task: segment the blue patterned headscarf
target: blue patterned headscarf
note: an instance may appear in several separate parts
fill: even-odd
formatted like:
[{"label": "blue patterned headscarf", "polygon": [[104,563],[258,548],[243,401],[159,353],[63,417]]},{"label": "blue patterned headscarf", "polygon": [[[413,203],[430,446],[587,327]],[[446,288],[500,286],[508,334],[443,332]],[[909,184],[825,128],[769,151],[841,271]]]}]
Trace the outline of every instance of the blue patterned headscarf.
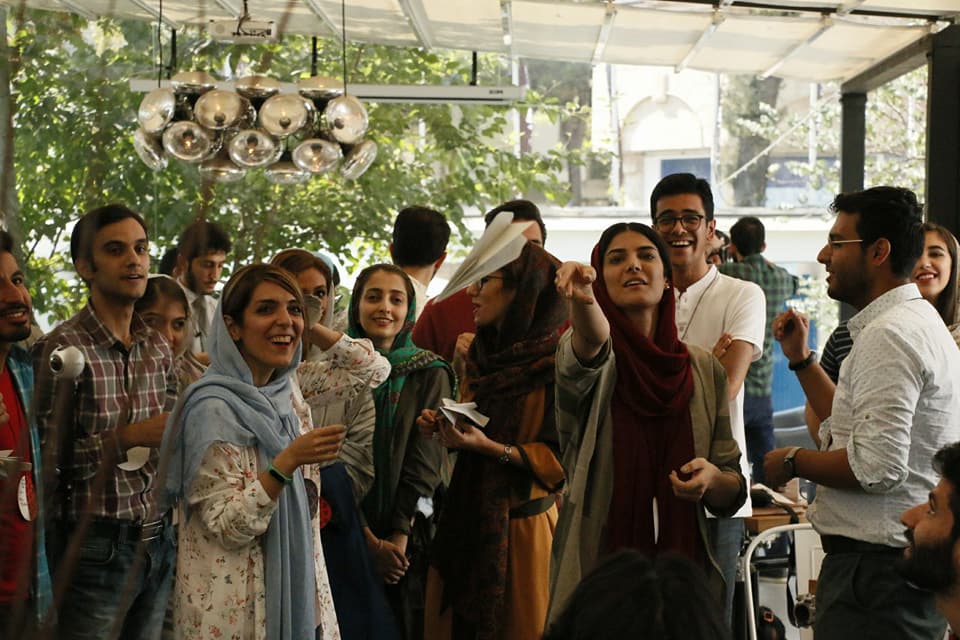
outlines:
[{"label": "blue patterned headscarf", "polygon": [[[299,422],[292,405],[292,389],[289,375],[300,361],[300,346],[287,368],[276,370],[270,382],[260,388],[254,385],[251,371],[228,332],[223,316],[221,301],[213,324],[209,367],[202,377],[185,391],[165,430],[162,456],[169,464],[165,485],[170,499],[182,498],[193,481],[207,450],[214,442],[225,442],[242,447],[256,447],[262,469],[299,434]],[[315,636],[315,580],[312,531],[302,470],[294,472],[293,484],[283,489],[278,499],[278,505],[264,537],[265,564],[266,638],[285,640],[312,640]]]}]

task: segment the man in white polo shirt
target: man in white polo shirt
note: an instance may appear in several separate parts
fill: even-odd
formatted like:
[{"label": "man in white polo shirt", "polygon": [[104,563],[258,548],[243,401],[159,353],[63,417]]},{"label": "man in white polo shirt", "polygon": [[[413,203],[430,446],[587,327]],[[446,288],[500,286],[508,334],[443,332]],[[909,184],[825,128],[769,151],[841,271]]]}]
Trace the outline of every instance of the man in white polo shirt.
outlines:
[{"label": "man in white polo shirt", "polygon": [[[767,454],[764,467],[767,480],[775,487],[796,475],[817,483],[817,493],[807,516],[820,535],[825,553],[818,581],[815,632],[817,640],[837,640],[851,638],[940,640],[945,630],[945,620],[937,614],[933,593],[917,590],[895,571],[895,563],[909,544],[899,514],[925,500],[938,482],[930,461],[938,450],[960,438],[960,352],[936,309],[924,300],[910,277],[924,246],[921,211],[914,192],[897,187],[876,187],[865,191],[838,195],[831,206],[838,216],[817,259],[827,267],[828,295],[859,310],[847,323],[854,345],[841,367],[830,416],[820,424],[820,450],[781,448]],[[805,319],[789,310],[774,319],[773,332],[806,391],[817,374],[814,355],[801,341],[806,333]]]},{"label": "man in white polo shirt", "polygon": [[[761,357],[766,318],[764,293],[756,284],[721,274],[705,259],[715,230],[713,198],[709,183],[689,173],[667,175],[659,182],[651,194],[650,204],[654,227],[667,244],[673,273],[673,288],[676,298],[677,329],[681,341],[714,351],[727,373],[731,427],[741,451],[741,470],[749,485],[750,475],[743,416],[744,380],[750,364]],[[732,605],[737,561],[743,537],[743,518],[752,513],[748,500],[734,517],[711,520],[714,557],[723,574],[725,582],[725,610],[728,623],[732,620]]]}]

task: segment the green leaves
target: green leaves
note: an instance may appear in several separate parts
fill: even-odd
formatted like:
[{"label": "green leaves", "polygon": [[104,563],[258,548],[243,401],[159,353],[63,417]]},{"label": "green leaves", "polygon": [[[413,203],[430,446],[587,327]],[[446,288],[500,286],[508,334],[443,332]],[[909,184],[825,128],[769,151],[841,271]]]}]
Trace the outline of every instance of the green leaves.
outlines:
[{"label": "green leaves", "polygon": [[[27,270],[37,309],[63,320],[79,306],[85,294],[83,285],[63,278],[70,268],[64,244],[78,215],[95,206],[118,200],[141,212],[148,222],[156,258],[175,243],[181,229],[198,216],[217,221],[232,232],[234,266],[268,258],[283,248],[294,246],[336,252],[349,269],[369,260],[386,258],[393,217],[404,206],[421,203],[443,211],[461,231],[464,210],[485,210],[507,199],[538,192],[561,204],[569,197],[569,186],[563,177],[568,162],[581,156],[579,149],[515,155],[514,118],[505,107],[407,104],[369,104],[370,134],[380,148],[373,167],[356,182],[343,181],[338,175],[315,178],[305,185],[284,188],[269,184],[261,173],[253,172],[238,184],[202,184],[196,169],[173,162],[163,172],[152,172],[140,162],[132,147],[136,110],[142,96],[129,91],[129,79],[157,77],[156,27],[149,23],[102,20],[92,22],[64,13],[26,11],[20,24],[11,19],[10,42],[21,52],[13,81],[15,165],[23,241],[30,254]],[[290,82],[310,71],[310,38],[288,37],[280,44],[252,47],[203,42],[203,33],[188,30],[178,33],[179,69],[206,69],[218,74],[266,73]],[[471,77],[471,58],[465,54],[353,44],[347,50],[348,83],[468,84]],[[342,76],[340,42],[319,41],[319,74]],[[499,58],[486,55],[480,57],[480,83],[494,84],[509,76]],[[537,94],[524,109],[540,109],[544,103]],[[165,65],[169,54],[168,34],[163,33]],[[553,118],[563,110],[551,105]]]}]

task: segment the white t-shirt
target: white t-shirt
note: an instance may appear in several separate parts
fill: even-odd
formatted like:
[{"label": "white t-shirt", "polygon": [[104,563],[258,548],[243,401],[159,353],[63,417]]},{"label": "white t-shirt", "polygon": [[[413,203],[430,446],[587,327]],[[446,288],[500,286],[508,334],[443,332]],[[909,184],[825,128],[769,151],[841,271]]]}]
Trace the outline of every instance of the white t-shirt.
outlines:
[{"label": "white t-shirt", "polygon": [[415,278],[410,275],[410,279],[414,287],[416,307],[415,314],[415,318],[419,319],[428,300],[427,290],[429,285],[425,285]]},{"label": "white t-shirt", "polygon": [[[711,351],[722,334],[730,333],[734,340],[742,340],[754,346],[751,361],[759,359],[762,353],[766,316],[766,303],[762,289],[756,284],[723,275],[711,265],[706,275],[681,293],[675,287],[676,315],[679,338],[683,341]],[[731,429],[741,451],[740,466],[749,487],[750,481],[750,467],[747,454],[743,412],[744,390],[742,385],[737,395],[730,403],[730,415]],[[749,498],[733,517],[745,517],[753,514]]]}]

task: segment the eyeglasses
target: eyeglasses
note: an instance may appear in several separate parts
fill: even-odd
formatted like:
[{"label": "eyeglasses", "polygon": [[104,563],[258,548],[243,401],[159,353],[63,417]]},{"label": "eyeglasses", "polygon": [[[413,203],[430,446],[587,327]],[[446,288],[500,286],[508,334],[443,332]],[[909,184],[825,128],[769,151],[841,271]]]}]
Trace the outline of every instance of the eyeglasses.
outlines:
[{"label": "eyeglasses", "polygon": [[505,281],[509,279],[501,276],[488,275],[483,277],[482,277],[475,283],[478,291],[482,291],[486,283],[490,280],[498,280]]},{"label": "eyeglasses", "polygon": [[850,244],[855,243],[861,243],[865,240],[860,239],[834,240],[831,239],[827,241],[831,249],[836,249],[840,245]]},{"label": "eyeglasses", "polygon": [[664,232],[672,230],[678,221],[682,224],[683,228],[689,231],[694,231],[698,229],[705,217],[704,215],[690,214],[679,216],[666,215],[656,218],[654,223],[658,231]]}]

